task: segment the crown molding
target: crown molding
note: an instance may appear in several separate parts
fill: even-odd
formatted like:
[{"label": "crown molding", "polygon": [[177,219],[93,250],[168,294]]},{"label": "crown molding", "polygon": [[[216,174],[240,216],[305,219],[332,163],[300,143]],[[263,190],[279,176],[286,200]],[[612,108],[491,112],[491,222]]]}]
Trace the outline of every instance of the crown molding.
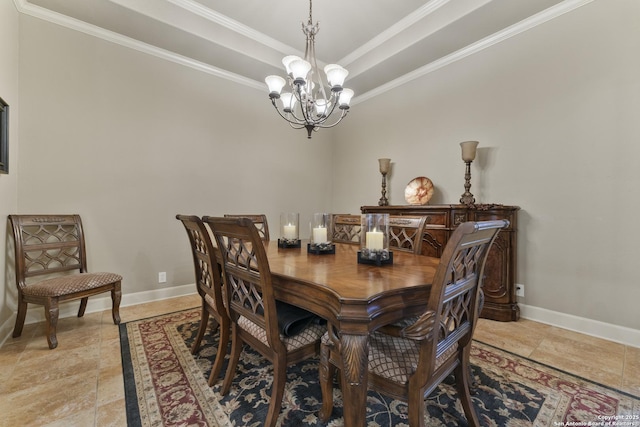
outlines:
[{"label": "crown molding", "polygon": [[167,1],[207,20],[237,33],[243,36],[253,40],[265,46],[275,50],[285,55],[291,54],[291,52],[295,52],[302,57],[303,53],[298,49],[296,49],[269,36],[217,12],[193,0],[167,0]]},{"label": "crown molding", "polygon": [[404,75],[363,94],[354,98],[351,104],[355,105],[375,97],[437,70],[481,51],[535,27],[565,14],[594,1],[595,0],[566,0],[524,20],[480,40]]},{"label": "crown molding", "polygon": [[25,0],[14,0],[17,9],[21,13],[77,31],[132,49],[194,69],[209,74],[263,91],[265,90],[265,84],[257,81],[181,55],[151,45],[87,23],[32,4]]},{"label": "crown molding", "polygon": [[[266,90],[264,83],[219,68],[151,45],[49,10],[32,4],[27,0],[14,0],[17,10],[21,13],[40,19],[151,55],[224,79],[262,91]],[[595,0],[564,0],[564,1],[505,29],[417,69],[352,99],[352,106],[366,101],[492,46],[590,3]],[[222,15],[216,13],[191,0],[167,0],[174,4],[196,12],[207,19],[213,20],[217,23],[271,47],[280,50],[291,51],[289,47],[266,36]],[[372,41],[372,45],[364,45],[360,51],[353,52],[354,58],[373,48],[376,43],[381,43],[415,22],[447,3],[450,0],[434,0],[403,21]]]},{"label": "crown molding", "polygon": [[[424,19],[449,2],[451,0],[432,0],[421,7],[417,10],[396,23],[369,41],[341,59],[338,63],[346,67],[359,58],[379,47],[386,42],[404,31],[408,28]],[[392,54],[387,56],[394,56]]]}]

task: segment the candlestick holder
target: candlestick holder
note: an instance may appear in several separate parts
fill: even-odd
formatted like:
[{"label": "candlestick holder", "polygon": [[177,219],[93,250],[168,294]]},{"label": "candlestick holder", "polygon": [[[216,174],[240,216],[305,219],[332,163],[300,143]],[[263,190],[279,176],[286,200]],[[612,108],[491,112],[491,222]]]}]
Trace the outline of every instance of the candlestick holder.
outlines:
[{"label": "candlestick holder", "polygon": [[371,264],[379,266],[393,263],[393,254],[389,249],[389,214],[363,214],[361,222],[361,248],[357,254],[358,263],[365,264]]},{"label": "candlestick holder", "polygon": [[280,237],[278,240],[278,248],[301,248],[301,242],[299,238],[299,213],[281,213],[280,218]]},{"label": "candlestick holder", "polygon": [[378,159],[379,163],[379,170],[382,175],[382,179],[381,192],[382,195],[378,203],[379,206],[388,206],[389,202],[386,196],[386,177],[389,172],[390,168],[390,159],[386,158]]},{"label": "candlestick holder", "polygon": [[475,158],[476,154],[476,149],[479,142],[477,141],[467,141],[459,143],[461,147],[462,153],[462,160],[466,163],[465,180],[465,186],[464,184],[465,192],[461,195],[460,204],[470,205],[475,203],[475,199],[472,193],[469,191],[471,187],[471,172],[470,167],[472,162]]},{"label": "candlestick holder", "polygon": [[332,215],[328,213],[315,213],[310,224],[311,231],[310,236],[310,242],[307,246],[307,252],[318,255],[331,254],[335,254],[335,246],[332,242],[333,229],[332,220]]}]

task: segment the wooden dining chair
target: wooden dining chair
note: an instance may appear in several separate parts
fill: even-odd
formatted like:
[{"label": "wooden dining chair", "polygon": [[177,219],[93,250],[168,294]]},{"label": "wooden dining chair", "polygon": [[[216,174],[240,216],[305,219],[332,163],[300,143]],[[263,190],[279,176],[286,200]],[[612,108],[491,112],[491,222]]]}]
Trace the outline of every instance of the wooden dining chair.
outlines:
[{"label": "wooden dining chair", "polygon": [[77,316],[82,318],[85,312],[89,296],[110,292],[112,301],[112,316],[114,324],[120,324],[119,306],[121,299],[121,287],[122,275],[108,272],[89,273],[87,266],[85,239],[80,215],[8,215],[12,227],[15,245],[15,273],[18,292],[18,308],[13,337],[18,337],[22,334],[28,303],[44,306],[47,329],[47,338],[49,349],[57,348],[57,325],[59,314],[59,302],[81,299]]},{"label": "wooden dining chair", "polygon": [[389,215],[389,245],[390,249],[417,254],[422,254],[422,242],[427,216]]},{"label": "wooden dining chair", "polygon": [[214,321],[211,333],[215,333],[216,328],[219,332],[219,341],[216,355],[208,381],[209,386],[213,386],[220,374],[228,346],[230,333],[230,321],[224,303],[222,288],[222,275],[221,270],[215,257],[215,253],[210,234],[202,220],[197,216],[182,215],[178,214],[176,218],[182,222],[187,233],[193,258],[197,291],[201,298],[201,315],[199,329],[191,349],[192,355],[197,353],[207,329],[210,315]]},{"label": "wooden dining chair", "polygon": [[[482,291],[485,263],[489,249],[498,232],[510,223],[505,220],[479,222],[467,222],[459,225],[452,235],[446,246],[435,275],[429,298],[425,303],[425,311],[410,325],[392,330],[387,327],[386,333],[374,332],[369,337],[368,378],[369,388],[397,399],[408,401],[409,427],[425,427],[426,407],[424,401],[441,382],[451,373],[455,374],[457,392],[469,425],[478,427],[479,423],[471,398],[469,388],[469,359],[473,332],[479,313],[477,306]],[[323,403],[319,416],[325,422],[330,418],[333,405],[333,378],[336,368],[341,368],[338,347],[340,338],[332,326],[322,340],[320,372]]]},{"label": "wooden dining chair", "polygon": [[270,239],[267,217],[263,214],[224,214],[224,217],[234,218],[245,217],[249,218],[254,224],[258,230],[261,239],[265,241],[269,241]]},{"label": "wooden dining chair", "polygon": [[333,214],[333,230],[332,241],[335,243],[339,243],[360,244],[361,215],[347,214]]},{"label": "wooden dining chair", "polygon": [[265,249],[255,225],[249,218],[218,218],[204,216],[203,221],[208,224],[215,237],[225,280],[227,305],[232,322],[232,351],[221,392],[225,396],[231,387],[243,345],[247,344],[273,363],[273,380],[270,403],[264,425],[270,427],[275,426],[280,410],[285,387],[287,366],[298,362],[317,354],[319,350],[320,339],[327,328],[316,323],[310,323],[296,335],[286,336],[282,333],[278,323],[278,305],[274,296],[270,268]]}]

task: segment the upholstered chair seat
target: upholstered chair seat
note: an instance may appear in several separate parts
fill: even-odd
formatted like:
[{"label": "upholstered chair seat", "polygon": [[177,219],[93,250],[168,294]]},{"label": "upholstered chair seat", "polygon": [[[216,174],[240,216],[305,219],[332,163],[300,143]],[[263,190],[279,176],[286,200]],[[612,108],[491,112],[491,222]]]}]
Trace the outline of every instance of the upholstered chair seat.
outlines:
[{"label": "upholstered chair seat", "polygon": [[95,289],[122,280],[122,276],[114,273],[102,272],[96,273],[85,273],[62,276],[41,281],[30,285],[26,285],[22,290],[24,295],[43,297],[57,297],[69,294]]},{"label": "upholstered chair seat", "polygon": [[[310,326],[302,330],[302,332],[292,336],[286,336],[281,333],[279,336],[287,351],[290,352],[308,345],[312,345],[318,341],[326,332],[326,328],[324,325],[316,324],[311,324]],[[240,316],[237,321],[239,327],[248,332],[263,344],[268,345],[267,334],[265,329],[252,322],[244,316]]]}]

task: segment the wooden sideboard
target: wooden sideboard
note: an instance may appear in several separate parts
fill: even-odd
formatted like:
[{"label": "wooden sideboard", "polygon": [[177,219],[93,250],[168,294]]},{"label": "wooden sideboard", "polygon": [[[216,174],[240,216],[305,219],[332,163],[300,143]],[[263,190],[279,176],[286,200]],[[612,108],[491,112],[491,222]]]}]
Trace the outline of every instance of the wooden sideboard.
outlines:
[{"label": "wooden sideboard", "polygon": [[516,206],[508,206],[496,204],[479,204],[470,206],[464,205],[410,205],[388,206],[361,206],[362,213],[386,213],[394,215],[419,215],[427,217],[426,226],[423,238],[422,255],[440,257],[449,238],[455,228],[460,224],[467,221],[477,221],[505,219],[510,220],[510,226],[500,231],[489,253],[485,269],[485,277],[483,286],[485,301],[481,317],[501,321],[517,321],[520,314],[515,295],[517,250],[517,212],[520,208]]}]

